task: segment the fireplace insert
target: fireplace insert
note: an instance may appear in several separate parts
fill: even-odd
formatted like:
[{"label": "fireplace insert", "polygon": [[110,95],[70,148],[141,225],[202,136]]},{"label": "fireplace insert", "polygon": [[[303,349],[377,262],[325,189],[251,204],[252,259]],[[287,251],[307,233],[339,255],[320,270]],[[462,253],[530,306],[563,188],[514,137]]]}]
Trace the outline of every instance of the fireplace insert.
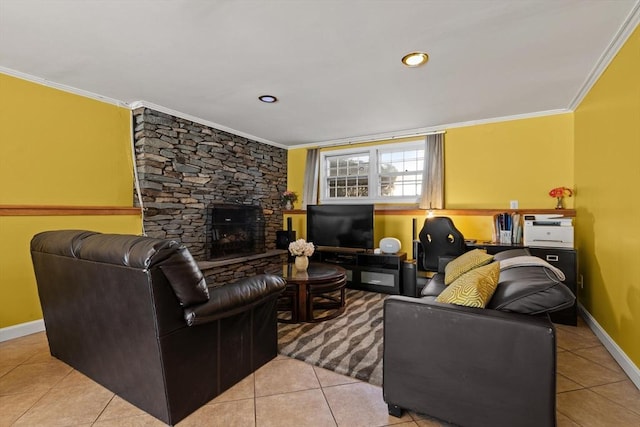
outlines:
[{"label": "fireplace insert", "polygon": [[210,259],[221,259],[261,253],[265,253],[265,220],[261,207],[253,205],[229,204],[211,204],[207,209],[207,252]]}]

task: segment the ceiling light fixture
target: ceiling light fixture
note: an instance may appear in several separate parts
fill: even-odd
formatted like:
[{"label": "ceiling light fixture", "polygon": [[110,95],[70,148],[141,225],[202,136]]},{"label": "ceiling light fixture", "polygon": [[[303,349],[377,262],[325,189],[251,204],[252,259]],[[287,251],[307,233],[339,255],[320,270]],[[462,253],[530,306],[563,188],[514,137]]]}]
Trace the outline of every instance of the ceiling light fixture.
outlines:
[{"label": "ceiling light fixture", "polygon": [[402,58],[402,62],[405,66],[410,67],[416,67],[420,66],[424,64],[428,61],[429,57],[426,53],[422,52],[413,52],[406,55]]},{"label": "ceiling light fixture", "polygon": [[278,100],[275,96],[269,95],[263,95],[258,97],[259,100],[265,103],[274,103],[278,101]]}]

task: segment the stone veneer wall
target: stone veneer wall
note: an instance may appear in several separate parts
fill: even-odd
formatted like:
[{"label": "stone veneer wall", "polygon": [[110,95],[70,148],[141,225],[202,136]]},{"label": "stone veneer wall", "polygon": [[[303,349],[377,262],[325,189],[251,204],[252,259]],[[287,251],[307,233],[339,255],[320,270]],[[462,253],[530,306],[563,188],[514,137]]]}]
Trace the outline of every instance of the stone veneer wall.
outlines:
[{"label": "stone veneer wall", "polygon": [[[133,111],[136,160],[142,198],[145,210],[143,223],[147,236],[180,241],[187,246],[196,260],[205,261],[205,249],[206,207],[211,203],[236,203],[262,206],[265,217],[266,250],[275,250],[276,231],[282,228],[282,210],[279,196],[286,188],[287,172],[287,155],[286,150],[258,142],[147,108],[140,108]],[[205,271],[208,281],[219,284],[260,273],[268,266],[282,263],[287,255],[246,261]]]}]

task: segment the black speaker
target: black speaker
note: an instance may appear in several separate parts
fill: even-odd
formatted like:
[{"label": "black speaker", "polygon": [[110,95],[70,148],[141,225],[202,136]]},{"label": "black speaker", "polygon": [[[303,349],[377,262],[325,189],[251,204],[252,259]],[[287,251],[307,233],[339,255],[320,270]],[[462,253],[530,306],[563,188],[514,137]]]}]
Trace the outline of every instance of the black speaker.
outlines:
[{"label": "black speaker", "polygon": [[420,270],[427,270],[424,266],[424,253],[422,245],[420,241],[421,240],[414,240],[413,242],[413,246],[412,251],[413,259],[416,260],[417,264],[417,268]]},{"label": "black speaker", "polygon": [[402,295],[412,297],[416,297],[416,272],[417,274],[415,262],[404,261],[402,268]]},{"label": "black speaker", "polygon": [[293,218],[289,217],[287,219],[287,231],[293,231],[292,228],[292,219]]},{"label": "black speaker", "polygon": [[276,232],[276,249],[283,249],[287,250],[290,243],[296,240],[296,231],[287,231],[281,230]]},{"label": "black speaker", "polygon": [[418,219],[414,218],[412,220],[412,240],[418,239],[417,238],[417,220]]}]

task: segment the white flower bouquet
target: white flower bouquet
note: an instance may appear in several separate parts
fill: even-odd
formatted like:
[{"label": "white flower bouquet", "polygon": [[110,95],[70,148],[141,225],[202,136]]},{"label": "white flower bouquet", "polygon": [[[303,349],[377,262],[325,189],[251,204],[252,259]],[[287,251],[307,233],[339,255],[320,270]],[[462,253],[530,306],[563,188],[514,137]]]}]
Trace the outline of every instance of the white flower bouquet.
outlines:
[{"label": "white flower bouquet", "polygon": [[307,242],[303,239],[299,239],[290,243],[288,248],[291,255],[296,256],[311,256],[314,252],[314,246],[312,242]]}]

